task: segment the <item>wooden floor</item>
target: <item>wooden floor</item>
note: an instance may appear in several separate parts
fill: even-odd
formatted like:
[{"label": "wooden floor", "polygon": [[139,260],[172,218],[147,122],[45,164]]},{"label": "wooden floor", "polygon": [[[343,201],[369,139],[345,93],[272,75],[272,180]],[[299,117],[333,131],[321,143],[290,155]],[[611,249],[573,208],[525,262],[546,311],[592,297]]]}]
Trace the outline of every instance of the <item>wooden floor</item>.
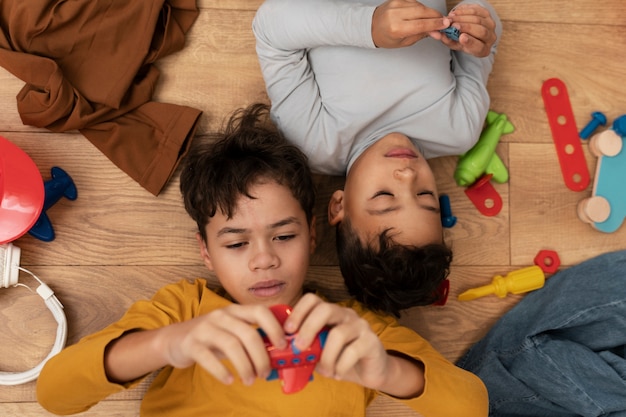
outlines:
[{"label": "wooden floor", "polygon": [[[566,83],[579,130],[589,121],[591,111],[603,111],[611,121],[626,112],[625,78],[626,48],[626,3],[622,0],[595,1],[589,0],[491,0],[503,20],[504,31],[489,86],[493,110],[507,114],[517,130],[503,137],[498,151],[510,171],[510,182],[495,187],[505,202],[502,210],[495,218],[481,215],[453,180],[456,157],[432,160],[441,192],[449,195],[458,223],[446,232],[455,254],[451,278],[452,285],[449,303],[442,307],[414,308],[401,319],[431,341],[448,359],[454,361],[504,313],[520,300],[520,296],[488,297],[470,302],[458,302],[455,297],[463,290],[490,282],[493,276],[531,265],[537,252],[545,248],[558,252],[564,268],[607,251],[626,248],[626,225],[612,235],[597,232],[576,217],[576,202],[592,193],[590,188],[575,193],[564,186],[540,92],[543,81],[555,77]],[[134,300],[150,297],[157,288],[183,277],[207,276],[196,247],[194,224],[187,217],[180,200],[177,175],[159,197],[152,196],[115,167],[78,133],[56,134],[22,125],[14,98],[24,83],[0,68],[0,134],[22,147],[34,160],[47,180],[52,166],[61,166],[75,179],[80,197],[75,201],[62,200],[48,211],[58,238],[47,244],[26,235],[14,243],[22,249],[22,264],[51,286],[65,307],[69,323],[69,344],[117,319]],[[189,34],[186,49],[157,63],[162,73],[155,99],[203,109],[200,135],[218,128],[223,118],[235,108],[257,100],[267,100],[255,53],[250,23],[261,0],[198,0],[202,13]],[[45,356],[54,339],[56,325],[39,298],[23,288],[0,290],[0,370],[9,371],[27,370]],[[343,289],[334,254],[333,235],[325,224],[325,205],[330,192],[341,183],[339,178],[320,177],[319,224],[319,250],[312,258],[311,279],[330,290],[334,298],[342,297]],[[0,416],[49,416],[35,401],[35,383],[0,387]],[[144,386],[108,399],[83,415],[87,416],[136,416]],[[388,400],[376,400],[367,413],[371,416],[414,414]],[[596,162],[584,145],[590,172],[594,175]]]}]

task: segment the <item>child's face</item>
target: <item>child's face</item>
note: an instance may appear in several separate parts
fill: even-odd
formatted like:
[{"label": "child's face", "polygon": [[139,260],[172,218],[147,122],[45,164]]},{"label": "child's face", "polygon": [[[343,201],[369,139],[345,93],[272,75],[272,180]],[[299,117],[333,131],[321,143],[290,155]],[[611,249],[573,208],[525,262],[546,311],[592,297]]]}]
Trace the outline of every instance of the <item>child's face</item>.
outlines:
[{"label": "child's face", "polygon": [[420,246],[431,243],[442,243],[442,229],[438,196],[435,179],[429,164],[406,136],[398,133],[393,133],[384,137],[368,148],[355,162],[348,173],[343,192],[338,191],[334,194],[329,207],[329,218],[332,225],[346,217],[350,219],[353,228],[358,231],[362,240],[372,242],[383,230],[391,228],[390,234],[397,244]]},{"label": "child's face", "polygon": [[198,233],[198,239],[205,264],[210,270],[214,271],[224,289],[240,304],[260,304],[270,306],[276,304],[284,304],[293,305],[300,298],[309,263],[309,257],[315,246],[315,224],[308,225],[305,213],[288,188],[272,181],[255,185],[250,188],[249,193],[254,199],[240,195],[234,216],[229,219],[219,211],[209,222],[206,228],[207,241],[205,245]]}]

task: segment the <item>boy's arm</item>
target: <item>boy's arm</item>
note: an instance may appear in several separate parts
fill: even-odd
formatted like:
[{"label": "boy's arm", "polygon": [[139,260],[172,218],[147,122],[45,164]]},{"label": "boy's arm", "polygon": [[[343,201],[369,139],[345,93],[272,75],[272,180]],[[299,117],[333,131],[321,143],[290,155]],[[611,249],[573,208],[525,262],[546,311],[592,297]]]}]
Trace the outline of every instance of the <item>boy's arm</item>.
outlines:
[{"label": "boy's arm", "polygon": [[122,329],[114,329],[107,328],[82,340],[76,344],[67,347],[49,360],[45,365],[37,380],[37,400],[42,407],[52,413],[59,415],[75,414],[86,411],[103,399],[111,395],[133,386],[135,382],[124,385],[115,384],[108,381],[103,371],[103,358],[106,345],[113,339],[117,338],[123,333]]},{"label": "boy's arm", "polygon": [[[280,346],[284,341],[284,333],[272,313],[266,308],[257,305],[240,312],[241,306],[237,306],[208,290],[203,280],[197,280],[194,284],[183,282],[167,286],[158,292],[151,301],[136,302],[119,321],[63,350],[48,361],[42,370],[37,382],[37,400],[47,410],[60,415],[73,414],[85,411],[106,397],[137,384],[143,376],[167,364],[180,367],[188,366],[196,362],[205,367],[217,377],[228,380],[228,372],[220,374],[220,362],[215,368],[206,362],[208,357],[225,357],[239,363],[234,365],[242,378],[246,378],[246,372],[268,373],[270,364],[265,347],[257,331],[244,321],[246,317],[261,326],[275,345]],[[224,325],[229,333],[237,333],[229,338],[220,334],[221,341],[245,338],[240,344],[246,347],[245,359],[238,361],[242,356],[241,349],[234,349],[226,355],[212,342],[214,334],[206,333],[212,322],[209,316]],[[224,311],[231,311],[230,318],[224,316]],[[201,319],[194,322],[194,316]]]},{"label": "boy's arm", "polygon": [[[489,18],[480,18],[485,26],[477,29],[475,24],[472,28],[477,37],[485,41],[467,38],[471,41],[461,44],[449,41],[442,33],[443,42],[452,48],[451,53],[452,57],[451,68],[456,81],[456,85],[449,116],[454,122],[450,124],[452,130],[449,134],[450,137],[465,137],[469,138],[467,150],[472,147],[478,139],[484,126],[485,119],[491,103],[487,86],[488,80],[493,68],[498,45],[502,35],[502,24],[494,8],[486,0],[464,0],[452,12],[452,25],[458,25],[458,21],[472,21],[476,18],[472,14],[489,15]],[[483,11],[476,11],[479,6]],[[462,34],[462,38],[468,34]]]},{"label": "boy's arm", "polygon": [[266,0],[257,11],[252,27],[256,38],[256,50],[272,108],[273,116],[290,140],[302,141],[305,135],[319,136],[319,132],[325,130],[333,134],[332,125],[336,118],[326,106],[322,97],[309,61],[308,52],[311,48],[326,46],[350,46],[369,49],[378,47],[393,48],[411,45],[421,39],[429,32],[446,27],[448,23],[439,12],[413,0],[389,0],[379,5],[368,5],[356,2],[320,0]]},{"label": "boy's arm", "polygon": [[349,381],[400,398],[413,398],[421,396],[424,389],[424,369],[422,363],[407,356],[386,350],[378,336],[372,329],[369,322],[358,315],[355,310],[326,302],[313,294],[306,294],[295,306],[292,313],[285,323],[285,332],[298,332],[294,345],[300,349],[308,348],[319,330],[326,326],[330,327],[319,363],[316,368],[317,372],[326,377]]},{"label": "boy's arm", "polygon": [[[353,301],[346,304],[368,322],[373,331],[377,334],[385,349],[391,357],[405,361],[397,363],[401,373],[417,365],[423,379],[423,391],[414,396],[398,395],[392,385],[381,387],[377,390],[384,394],[389,395],[425,416],[450,416],[485,417],[488,413],[488,397],[486,388],[482,382],[477,376],[458,367],[447,360],[425,340],[411,329],[399,325],[393,317],[382,317],[363,308],[359,303]],[[398,383],[406,383],[401,375]],[[393,380],[388,383],[393,384]]]},{"label": "boy's arm", "polygon": [[321,139],[327,136],[333,137],[336,130],[331,112],[325,105],[308,57],[308,49],[320,46],[347,45],[373,49],[371,30],[372,15],[375,7],[356,3],[337,2],[325,0],[308,1],[296,0],[267,0],[259,8],[253,22],[253,31],[256,37],[256,50],[272,109],[272,117],[287,138],[303,147],[307,138]]},{"label": "boy's arm", "polygon": [[[133,304],[120,320],[97,332],[85,337],[75,344],[69,346],[53,357],[45,364],[37,381],[37,400],[47,410],[55,414],[64,415],[84,412],[108,396],[136,385],[139,381],[138,379],[121,384],[113,382],[107,378],[104,363],[105,352],[112,342],[128,334],[162,327],[172,323],[190,318],[190,314],[198,308],[190,305],[206,285],[199,279],[194,285],[184,281],[164,287],[156,293],[151,301],[140,301]],[[184,305],[180,300],[188,301],[186,310],[167,306]]]},{"label": "boy's arm", "polygon": [[111,382],[124,383],[134,380],[167,365],[177,368],[184,368],[198,364],[223,383],[228,384],[233,383],[234,377],[222,362],[225,358],[234,366],[239,376],[246,385],[251,385],[257,377],[265,378],[270,372],[270,363],[263,341],[253,325],[257,325],[262,328],[274,345],[281,347],[286,343],[282,329],[274,316],[267,307],[259,306],[234,304],[186,321],[172,324],[157,329],[127,333],[112,342],[106,349],[104,358],[105,372]]}]

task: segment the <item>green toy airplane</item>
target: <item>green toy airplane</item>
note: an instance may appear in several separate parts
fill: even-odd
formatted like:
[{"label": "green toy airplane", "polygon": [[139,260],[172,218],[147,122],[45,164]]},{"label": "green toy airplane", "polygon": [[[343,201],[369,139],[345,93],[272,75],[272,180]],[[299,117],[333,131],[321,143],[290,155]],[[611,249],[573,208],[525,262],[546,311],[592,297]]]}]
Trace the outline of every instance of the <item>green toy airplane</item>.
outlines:
[{"label": "green toy airplane", "polygon": [[496,147],[500,139],[501,135],[513,132],[515,128],[508,120],[504,113],[500,114],[490,110],[487,115],[486,122],[487,125],[483,131],[477,143],[469,151],[464,154],[459,156],[458,164],[454,176],[455,180],[459,186],[470,186],[485,174],[493,174],[492,179],[497,182],[504,183],[508,181],[509,176],[508,171],[501,159],[496,155]]}]

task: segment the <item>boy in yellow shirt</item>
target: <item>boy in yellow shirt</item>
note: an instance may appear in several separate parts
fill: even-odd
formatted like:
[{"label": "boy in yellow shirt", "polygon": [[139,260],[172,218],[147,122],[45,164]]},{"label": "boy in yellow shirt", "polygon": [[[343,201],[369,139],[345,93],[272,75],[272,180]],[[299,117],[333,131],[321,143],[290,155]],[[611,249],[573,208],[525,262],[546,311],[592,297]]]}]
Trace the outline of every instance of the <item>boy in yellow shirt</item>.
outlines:
[{"label": "boy in yellow shirt", "polygon": [[[209,270],[214,272],[223,288],[212,292],[203,278],[164,286],[150,301],[137,301],[117,322],[65,349],[46,364],[37,383],[38,402],[50,412],[63,415],[83,412],[110,395],[133,386],[153,372],[160,371],[143,397],[141,416],[271,415],[276,416],[362,416],[371,400],[378,394],[390,395],[426,416],[487,416],[487,393],[480,379],[448,362],[415,332],[398,324],[394,317],[374,314],[354,301],[332,304],[303,288],[311,253],[315,249],[314,186],[305,156],[267,125],[267,106],[255,105],[234,114],[218,142],[196,146],[187,156],[181,176],[181,188],[186,209],[199,226],[197,238],[202,259]],[[325,326],[329,329],[313,381],[296,394],[284,395],[278,381],[266,381],[271,371],[269,356],[258,327],[276,348],[286,347],[286,335],[296,333],[295,348],[306,349]],[[279,304],[292,305],[294,310],[282,326],[268,307]]]}]

